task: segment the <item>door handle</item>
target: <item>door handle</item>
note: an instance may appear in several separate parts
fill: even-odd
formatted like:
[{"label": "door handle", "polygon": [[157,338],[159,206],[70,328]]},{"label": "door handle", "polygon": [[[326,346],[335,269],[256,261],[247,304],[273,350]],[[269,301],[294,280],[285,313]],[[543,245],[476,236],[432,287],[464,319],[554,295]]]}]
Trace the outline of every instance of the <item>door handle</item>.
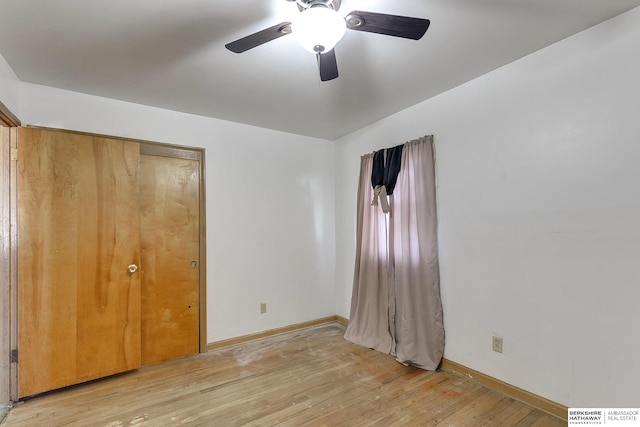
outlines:
[{"label": "door handle", "polygon": [[130,273],[134,273],[138,270],[138,266],[134,264],[132,264],[128,266],[127,269],[129,272]]}]

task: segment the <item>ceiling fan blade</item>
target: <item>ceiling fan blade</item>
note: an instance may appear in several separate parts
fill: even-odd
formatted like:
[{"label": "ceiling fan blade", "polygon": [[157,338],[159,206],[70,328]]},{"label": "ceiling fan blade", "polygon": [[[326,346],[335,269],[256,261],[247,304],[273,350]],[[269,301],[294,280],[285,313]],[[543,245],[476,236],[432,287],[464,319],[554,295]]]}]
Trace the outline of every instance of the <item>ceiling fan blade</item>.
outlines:
[{"label": "ceiling fan blade", "polygon": [[281,23],[229,43],[224,46],[231,51],[237,53],[241,53],[291,33],[291,22],[285,22]]},{"label": "ceiling fan blade", "polygon": [[401,16],[359,11],[353,11],[347,15],[345,19],[347,24],[347,28],[354,30],[374,33],[411,39],[418,40],[425,34],[430,24],[428,19]]},{"label": "ceiling fan blade", "polygon": [[329,51],[321,54],[317,54],[317,60],[318,62],[321,81],[328,81],[337,78],[339,74],[338,73],[337,62],[334,49]]}]

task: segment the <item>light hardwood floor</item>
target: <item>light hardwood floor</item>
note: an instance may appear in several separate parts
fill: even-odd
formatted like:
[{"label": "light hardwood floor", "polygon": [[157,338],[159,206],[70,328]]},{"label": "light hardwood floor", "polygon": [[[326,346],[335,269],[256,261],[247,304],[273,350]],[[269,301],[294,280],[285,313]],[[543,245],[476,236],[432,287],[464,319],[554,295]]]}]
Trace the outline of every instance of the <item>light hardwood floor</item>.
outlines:
[{"label": "light hardwood floor", "polygon": [[2,426],[106,426],[110,427],[187,425],[192,426],[503,426],[565,426],[566,422],[479,385],[464,377],[442,371],[430,372],[401,365],[392,357],[345,341],[342,337],[344,328],[337,324],[329,324],[255,341],[232,347],[149,366],[127,373],[35,397],[18,404],[10,411]]}]

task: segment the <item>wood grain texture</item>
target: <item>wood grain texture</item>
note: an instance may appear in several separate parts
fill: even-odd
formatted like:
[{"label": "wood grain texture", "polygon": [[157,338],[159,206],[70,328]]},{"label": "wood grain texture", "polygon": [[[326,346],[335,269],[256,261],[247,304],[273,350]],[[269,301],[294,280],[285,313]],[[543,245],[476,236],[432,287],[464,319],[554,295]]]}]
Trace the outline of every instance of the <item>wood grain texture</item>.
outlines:
[{"label": "wood grain texture", "polygon": [[127,265],[139,262],[139,164],[137,144],[119,140],[107,140],[84,135],[39,129],[19,128],[18,183],[18,252],[19,350],[19,393],[21,397],[120,372],[140,366],[140,289],[138,275],[130,275],[126,269]]},{"label": "wood grain texture", "polygon": [[10,228],[10,167],[11,163],[10,148],[10,128],[0,125],[0,251],[0,404],[10,401],[10,363],[9,359],[10,349],[10,281],[11,277],[10,270],[11,266],[10,259],[11,249]]},{"label": "wood grain texture", "polygon": [[122,140],[93,137],[90,144],[81,144],[78,153],[81,166],[79,170],[79,202],[81,206],[78,222],[79,226],[78,256],[78,306],[77,343],[83,343],[77,354],[76,367],[82,381],[92,379],[138,367],[141,363],[140,336],[140,273],[129,274],[126,266],[140,263],[139,220],[139,197],[140,181],[138,144]]},{"label": "wood grain texture", "polygon": [[441,365],[441,369],[459,374],[471,378],[475,381],[489,388],[505,394],[517,400],[524,402],[552,415],[566,420],[568,416],[568,408],[555,402],[536,395],[487,375],[443,358]]},{"label": "wood grain texture", "polygon": [[344,326],[332,324],[295,332],[141,368],[135,371],[63,390],[29,400],[13,408],[8,415],[6,424],[31,426],[94,425],[112,426],[135,425],[165,426],[176,425],[211,426],[414,426],[420,425],[493,426],[564,426],[566,422],[482,386],[462,376],[442,371],[430,372],[398,364],[393,357],[348,342],[342,338]]},{"label": "wood grain texture", "polygon": [[[17,224],[18,220],[17,199],[17,160],[12,162],[9,172],[10,204],[10,253],[10,264],[9,271],[10,281],[9,285],[10,325],[10,344],[9,346],[12,351],[18,349],[18,293],[18,262],[17,241],[18,229]],[[9,381],[10,385],[10,399],[15,402],[18,398],[18,364],[12,360],[10,367]],[[11,149],[17,151],[18,128],[14,127],[10,129],[10,143]]]},{"label": "wood grain texture", "polygon": [[140,202],[141,216],[142,356],[142,364],[148,364],[196,353],[200,350],[199,339],[199,233],[200,229],[199,218],[199,173],[200,163],[195,160],[144,155],[141,158],[141,187]]},{"label": "wood grain texture", "polygon": [[149,142],[140,143],[140,155],[146,155],[194,160],[202,161],[203,151],[199,149],[193,149]]},{"label": "wood grain texture", "polygon": [[332,323],[338,321],[338,316],[330,316],[300,323],[272,329],[252,334],[240,336],[228,339],[213,342],[207,344],[206,349],[210,351],[216,350],[227,347],[246,343],[252,341],[286,333],[292,332],[297,330],[304,329],[323,324]]}]

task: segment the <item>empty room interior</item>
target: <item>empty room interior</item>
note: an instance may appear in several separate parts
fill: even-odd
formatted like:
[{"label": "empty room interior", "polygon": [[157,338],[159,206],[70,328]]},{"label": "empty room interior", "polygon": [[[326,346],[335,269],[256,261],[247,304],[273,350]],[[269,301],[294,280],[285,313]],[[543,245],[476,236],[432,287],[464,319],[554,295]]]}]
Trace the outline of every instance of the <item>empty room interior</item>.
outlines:
[{"label": "empty room interior", "polygon": [[[484,2],[465,0],[269,0],[168,2],[4,0],[0,4],[0,192],[2,213],[0,403],[4,425],[464,425],[566,425],[569,408],[640,408],[640,0],[495,0]],[[340,36],[304,45],[305,18],[326,13],[340,24]]]}]

